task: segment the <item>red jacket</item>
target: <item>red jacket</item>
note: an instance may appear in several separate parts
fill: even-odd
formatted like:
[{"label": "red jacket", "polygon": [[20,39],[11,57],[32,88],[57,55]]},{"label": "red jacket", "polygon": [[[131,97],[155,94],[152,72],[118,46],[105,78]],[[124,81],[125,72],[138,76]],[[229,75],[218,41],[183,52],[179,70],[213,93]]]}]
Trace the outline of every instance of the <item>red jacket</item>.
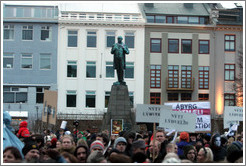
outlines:
[{"label": "red jacket", "polygon": [[17,137],[21,138],[22,137],[30,137],[30,133],[27,127],[27,123],[28,124],[26,121],[22,121],[24,122],[21,122],[19,126],[19,130],[17,134],[16,133]]}]

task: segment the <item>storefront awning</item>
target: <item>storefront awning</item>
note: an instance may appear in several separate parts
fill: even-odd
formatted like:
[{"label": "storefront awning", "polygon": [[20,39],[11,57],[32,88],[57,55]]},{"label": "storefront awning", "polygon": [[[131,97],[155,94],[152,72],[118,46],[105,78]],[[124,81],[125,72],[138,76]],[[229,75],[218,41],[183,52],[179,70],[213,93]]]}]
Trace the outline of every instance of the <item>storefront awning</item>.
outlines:
[{"label": "storefront awning", "polygon": [[8,113],[9,113],[11,117],[26,117],[27,119],[28,115],[28,111],[8,111]]}]

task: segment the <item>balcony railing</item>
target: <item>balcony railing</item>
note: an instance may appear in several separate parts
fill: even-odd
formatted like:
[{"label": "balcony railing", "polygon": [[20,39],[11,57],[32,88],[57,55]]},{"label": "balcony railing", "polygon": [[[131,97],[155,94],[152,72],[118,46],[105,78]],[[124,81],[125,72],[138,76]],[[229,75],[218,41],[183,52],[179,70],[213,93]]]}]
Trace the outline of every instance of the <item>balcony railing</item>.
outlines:
[{"label": "balcony railing", "polygon": [[190,85],[190,87],[186,86],[188,87],[182,87],[182,82],[180,86],[179,83],[179,81],[177,87],[171,87],[173,86],[169,85],[168,76],[166,79],[166,90],[169,91],[193,91],[194,89],[195,82],[195,78],[192,78],[191,81],[186,81],[186,85]]}]

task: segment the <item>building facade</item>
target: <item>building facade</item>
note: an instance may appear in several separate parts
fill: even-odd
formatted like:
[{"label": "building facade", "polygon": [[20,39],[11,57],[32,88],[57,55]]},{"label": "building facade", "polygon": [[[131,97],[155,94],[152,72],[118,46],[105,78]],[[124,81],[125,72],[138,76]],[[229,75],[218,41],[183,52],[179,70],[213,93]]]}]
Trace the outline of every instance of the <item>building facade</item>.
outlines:
[{"label": "building facade", "polygon": [[19,123],[24,120],[28,120],[30,130],[34,130],[33,126],[37,125],[37,120],[41,121],[41,117],[43,108],[43,97],[45,89],[53,90],[57,90],[57,46],[58,24],[58,6],[16,5],[12,5],[4,4],[3,11],[4,14],[3,19],[3,109],[9,112],[12,117],[12,121],[17,129]]},{"label": "building facade", "polygon": [[79,122],[83,123],[83,120],[102,120],[104,114],[107,110],[111,87],[117,80],[116,72],[113,68],[113,54],[111,54],[112,45],[117,42],[117,37],[122,35],[124,44],[128,45],[130,53],[126,57],[125,81],[128,87],[130,97],[133,107],[138,103],[143,103],[143,86],[144,48],[144,22],[136,4],[134,4],[127,9],[123,5],[115,5],[114,8],[110,8],[105,4],[94,4],[93,9],[88,6],[84,7],[80,5],[77,9],[70,9],[69,5],[61,6],[59,19],[58,42],[58,112],[57,119],[82,120]]}]

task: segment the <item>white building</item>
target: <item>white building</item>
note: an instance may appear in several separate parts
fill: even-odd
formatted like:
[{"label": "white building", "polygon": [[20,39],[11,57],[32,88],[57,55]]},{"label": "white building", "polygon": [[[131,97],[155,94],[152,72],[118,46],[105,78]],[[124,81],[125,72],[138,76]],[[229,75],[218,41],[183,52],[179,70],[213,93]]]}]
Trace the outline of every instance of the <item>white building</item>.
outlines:
[{"label": "white building", "polygon": [[116,42],[118,36],[123,36],[123,42],[127,44],[129,48],[130,54],[126,56],[126,64],[125,79],[133,105],[139,104],[143,104],[143,89],[144,79],[143,75],[144,67],[144,21],[136,3],[127,4],[123,2],[111,3],[98,3],[62,4],[60,7],[58,38],[58,90],[58,120],[61,114],[66,114],[66,118],[77,119],[79,120],[88,119],[92,120],[107,111],[107,104],[112,84],[117,81],[117,76],[116,72],[113,68],[113,55],[110,53],[112,44]]}]

